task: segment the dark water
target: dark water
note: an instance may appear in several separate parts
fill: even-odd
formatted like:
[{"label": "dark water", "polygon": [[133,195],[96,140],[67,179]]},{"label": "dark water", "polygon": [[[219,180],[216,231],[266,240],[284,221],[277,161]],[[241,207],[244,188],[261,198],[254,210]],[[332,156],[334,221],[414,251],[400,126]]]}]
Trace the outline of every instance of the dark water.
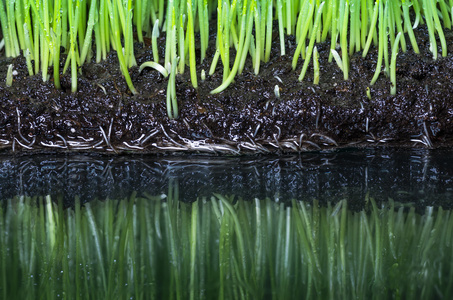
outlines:
[{"label": "dark water", "polygon": [[[282,157],[208,157],[200,156],[172,157],[123,156],[109,157],[87,155],[0,157],[0,283],[0,299],[58,299],[63,293],[70,298],[111,299],[115,295],[121,299],[189,299],[236,299],[242,292],[249,299],[337,299],[452,299],[453,275],[452,241],[453,223],[453,151],[370,149],[322,153],[311,153]],[[60,205],[49,205],[61,199],[71,209],[63,210]],[[86,204],[81,208],[73,204],[77,195]],[[330,202],[335,205],[311,205],[314,200],[322,204]],[[21,197],[8,200],[18,195],[51,197]],[[109,201],[90,201],[95,199],[113,199]]]},{"label": "dark water", "polygon": [[0,156],[0,199],[7,199],[17,195],[36,196],[63,196],[66,205],[71,205],[75,195],[79,195],[83,202],[99,199],[117,199],[129,196],[132,191],[154,195],[167,194],[170,186],[179,188],[179,200],[190,202],[201,196],[211,196],[213,192],[225,195],[235,195],[246,200],[270,198],[277,201],[287,201],[294,199],[310,201],[316,199],[321,202],[347,199],[351,203],[350,207],[360,209],[366,194],[370,195],[378,201],[386,201],[389,197],[400,203],[414,203],[421,208],[431,205],[449,208],[453,207],[453,151],[445,151],[379,149],[366,149],[335,152],[313,153],[279,157],[217,157],[195,156],[178,157],[168,156],[151,157],[143,156],[130,156],[108,157],[88,155],[45,155],[21,157]]}]

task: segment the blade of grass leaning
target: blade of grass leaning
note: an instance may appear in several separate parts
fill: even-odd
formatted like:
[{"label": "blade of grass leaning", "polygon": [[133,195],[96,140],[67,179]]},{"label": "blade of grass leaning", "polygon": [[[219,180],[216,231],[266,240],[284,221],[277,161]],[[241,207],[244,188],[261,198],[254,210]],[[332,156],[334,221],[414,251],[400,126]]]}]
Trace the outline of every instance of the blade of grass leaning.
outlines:
[{"label": "blade of grass leaning", "polygon": [[[210,92],[212,94],[220,93],[228,87],[232,82],[238,71],[240,65],[240,61],[242,57],[242,52],[244,51],[245,37],[246,27],[247,5],[247,0],[244,0],[242,12],[241,17],[240,33],[238,51],[236,55],[233,67],[227,79],[217,88]],[[249,15],[249,16],[251,20],[251,15]],[[246,52],[249,49],[245,49]]]},{"label": "blade of grass leaning", "polygon": [[[224,197],[219,194],[214,194],[222,203],[227,209],[229,212],[232,218],[235,232],[236,232],[237,242],[238,242],[239,254],[240,254],[242,267],[245,272],[246,268],[246,264],[245,257],[246,259],[245,251],[245,247],[239,220],[232,206]],[[246,275],[245,273],[244,276]]]},{"label": "blade of grass leaning", "polygon": [[119,8],[116,1],[114,1],[113,8],[111,3],[107,0],[108,6],[110,13],[110,19],[114,27],[112,31],[113,35],[113,39],[117,53],[121,71],[132,94],[136,94],[137,92],[133,84],[128,71],[126,59],[123,53],[120,38],[120,27],[118,13]]},{"label": "blade of grass leaning", "polygon": [[[302,81],[308,68],[308,65],[310,61],[316,37],[315,35],[318,30],[319,24],[320,24],[320,20],[324,5],[325,5],[325,1],[323,1],[320,5],[318,9],[312,34],[310,38],[310,40],[304,64],[298,79],[300,81]],[[346,65],[344,63],[344,69]],[[343,60],[344,62],[344,57]]]},{"label": "blade of grass leaning", "polygon": [[82,65],[84,64],[89,50],[90,52],[91,50],[89,46],[91,46],[92,34],[94,26],[96,22],[97,17],[96,10],[96,1],[92,0],[90,6],[89,13],[89,17],[88,21],[87,28],[81,54],[80,63]]},{"label": "blade of grass leaning", "polygon": [[[403,15],[402,11],[401,10],[401,5],[400,1],[393,1],[392,4],[392,11],[393,19],[395,19],[396,27],[396,32],[402,32],[404,33],[403,24],[403,20],[401,16]],[[400,45],[403,52],[406,52],[406,42],[404,34],[400,37]]]},{"label": "blade of grass leaning", "polygon": [[379,6],[379,0],[376,0],[376,1],[373,8],[373,14],[371,19],[371,23],[367,37],[366,43],[363,50],[362,57],[366,57],[367,54],[373,38],[374,33],[376,30],[376,26],[378,18]]},{"label": "blade of grass leaning", "polygon": [[443,32],[442,26],[440,23],[439,16],[437,12],[437,8],[435,3],[432,1],[431,0],[429,4],[431,7],[431,11],[433,16],[434,22],[434,26],[437,32],[441,43],[442,53],[442,57],[446,57],[447,55],[447,47],[444,33]]},{"label": "blade of grass leaning", "polygon": [[376,65],[376,69],[373,77],[370,83],[370,85],[374,85],[374,84],[377,80],[380,74],[382,65],[382,61],[384,53],[384,39],[386,39],[387,38],[385,32],[386,17],[384,16],[383,1],[380,1],[379,6],[379,38],[378,55],[378,59]]},{"label": "blade of grass leaning", "polygon": [[436,60],[437,58],[437,44],[435,36],[435,26],[433,23],[433,14],[432,10],[431,1],[427,0],[422,0],[422,4],[426,23],[428,30],[429,37],[430,43],[430,51],[431,51],[433,55],[433,59]]},{"label": "blade of grass leaning", "polygon": [[[303,27],[301,32],[300,35],[297,47],[294,54],[292,62],[292,66],[293,70],[295,70],[297,66],[297,62],[299,57],[299,54],[302,53],[302,58],[305,59],[305,42],[308,31],[310,26],[314,11],[315,6],[314,3],[309,3],[307,0],[308,5],[310,5],[308,13],[308,16],[306,13],[306,9],[304,9],[304,10],[299,18],[299,20],[303,20],[301,24],[303,24]],[[306,7],[305,5],[304,8]]]},{"label": "blade of grass leaning", "polygon": [[416,39],[413,30],[409,14],[409,4],[407,0],[402,0],[403,15],[404,23],[407,32],[414,52],[418,54],[419,53],[420,53]]},{"label": "blade of grass leaning", "polygon": [[[246,36],[245,41],[242,48],[241,55],[239,62],[239,65],[237,73],[242,75],[242,72],[245,66],[245,62],[250,49],[250,52],[252,52],[250,45],[254,43],[252,43],[252,38],[253,38],[252,34],[254,15],[253,11],[256,9],[256,0],[252,0],[252,1],[250,5],[251,9],[247,12],[246,17],[243,18],[246,19],[246,30],[245,28]],[[255,27],[259,25],[257,23]],[[252,61],[253,59],[253,54],[252,56]]]},{"label": "blade of grass leaning", "polygon": [[395,42],[392,48],[392,55],[390,69],[390,78],[392,86],[391,87],[391,95],[395,95],[396,93],[396,59],[399,49],[400,37],[401,39],[402,34],[403,33],[399,32],[395,40]]},{"label": "blade of grass leaning", "polygon": [[96,252],[98,261],[100,267],[102,284],[105,290],[107,290],[107,284],[105,276],[105,272],[104,261],[101,248],[99,236],[96,223],[95,222],[91,208],[90,204],[89,203],[85,205],[86,213],[88,220],[91,232],[94,239]]},{"label": "blade of grass leaning", "polygon": [[153,68],[164,76],[164,78],[167,78],[169,74],[168,73],[166,69],[161,65],[153,61],[150,61],[146,62],[141,65],[140,64],[139,70],[140,74],[142,72],[144,68],[149,67]]}]

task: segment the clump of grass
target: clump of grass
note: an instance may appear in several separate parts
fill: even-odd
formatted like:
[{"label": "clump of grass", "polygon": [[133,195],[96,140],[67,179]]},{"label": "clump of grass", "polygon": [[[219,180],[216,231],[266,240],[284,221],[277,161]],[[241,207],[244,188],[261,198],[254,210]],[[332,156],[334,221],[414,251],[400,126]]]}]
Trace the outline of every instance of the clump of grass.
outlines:
[{"label": "clump of grass", "polygon": [[55,299],[61,297],[89,299],[125,298],[230,299],[237,298],[276,299],[300,297],[309,298],[365,298],[388,299],[389,294],[403,298],[434,298],[440,294],[447,298],[453,297],[453,263],[451,259],[453,216],[451,210],[429,207],[420,216],[413,207],[399,207],[391,200],[378,207],[373,199],[367,196],[363,211],[355,212],[349,211],[347,199],[320,207],[316,201],[309,203],[294,200],[289,206],[266,199],[262,200],[246,201],[229,196],[215,194],[210,197],[202,197],[191,203],[180,203],[178,182],[172,181],[166,195],[144,196],[131,195],[130,199],[95,201],[83,205],[77,197],[74,209],[64,210],[62,200],[55,202],[49,197],[18,197],[5,201],[0,210],[0,292],[2,298],[34,299],[38,298]]},{"label": "clump of grass", "polygon": [[[125,1],[99,0],[36,0],[8,0],[0,2],[0,21],[6,57],[15,57],[23,53],[27,61],[27,66],[30,76],[41,71],[44,82],[49,79],[48,68],[53,66],[54,85],[60,89],[59,75],[60,47],[68,54],[63,73],[71,67],[71,91],[77,91],[77,73],[81,66],[92,58],[92,39],[94,34],[97,62],[105,59],[110,49],[116,50],[121,69],[131,93],[137,93],[128,70],[136,65],[133,44],[133,31],[137,31],[137,41],[144,42],[144,36],[152,36],[153,61],[159,64],[157,37],[160,32],[165,32],[166,38],[164,65],[170,74],[169,66],[177,56],[179,60],[176,72],[182,74],[189,65],[190,80],[194,88],[198,87],[198,73],[195,42],[200,42],[200,63],[205,60],[209,42],[211,18],[217,19],[215,55],[211,59],[210,76],[215,72],[217,64],[222,63],[223,83],[211,93],[219,93],[225,90],[243,70],[247,59],[251,59],[254,71],[258,76],[261,63],[269,61],[274,30],[278,32],[280,47],[280,55],[286,55],[285,35],[295,35],[297,46],[292,60],[293,69],[297,69],[299,57],[304,60],[298,80],[303,80],[316,44],[330,40],[329,62],[334,58],[343,72],[345,81],[349,78],[349,57],[360,50],[366,56],[372,47],[378,47],[378,58],[374,75],[369,81],[372,86],[380,77],[383,66],[385,75],[392,78],[391,94],[395,94],[396,80],[392,73],[396,55],[400,49],[407,51],[407,37],[414,52],[420,52],[413,29],[422,24],[426,24],[429,34],[430,50],[436,60],[438,56],[438,41],[443,55],[448,55],[444,29],[451,29],[453,6],[453,1],[407,0],[328,0],[324,1],[302,0],[245,0],[241,1],[221,0],[170,0],[165,6],[163,0],[129,0]],[[273,20],[277,21],[278,27],[273,29]],[[171,117],[178,116],[174,110]],[[199,39],[194,39],[198,31]]]}]

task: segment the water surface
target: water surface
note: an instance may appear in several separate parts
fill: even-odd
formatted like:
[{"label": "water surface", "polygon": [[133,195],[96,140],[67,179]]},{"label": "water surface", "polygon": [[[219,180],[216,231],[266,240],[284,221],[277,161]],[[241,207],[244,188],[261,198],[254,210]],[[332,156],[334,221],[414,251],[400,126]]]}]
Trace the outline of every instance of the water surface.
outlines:
[{"label": "water surface", "polygon": [[398,202],[407,203],[413,202],[422,208],[431,205],[449,208],[453,207],[453,151],[431,151],[418,149],[406,150],[384,149],[366,149],[318,153],[305,153],[298,155],[276,157],[260,156],[254,157],[160,156],[118,156],[112,157],[85,155],[46,155],[19,157],[0,156],[0,197],[6,199],[18,195],[63,197],[67,206],[72,204],[76,195],[84,202],[99,199],[129,197],[134,190],[140,195],[144,193],[152,195],[167,194],[170,186],[179,188],[179,199],[186,202],[191,202],[202,196],[209,196],[215,193],[226,195],[233,195],[246,200],[271,198],[277,201],[287,202],[293,199],[311,201],[315,199],[322,203],[346,199],[351,202],[350,206],[360,209],[365,195],[370,194],[378,201],[387,201],[389,197]]}]

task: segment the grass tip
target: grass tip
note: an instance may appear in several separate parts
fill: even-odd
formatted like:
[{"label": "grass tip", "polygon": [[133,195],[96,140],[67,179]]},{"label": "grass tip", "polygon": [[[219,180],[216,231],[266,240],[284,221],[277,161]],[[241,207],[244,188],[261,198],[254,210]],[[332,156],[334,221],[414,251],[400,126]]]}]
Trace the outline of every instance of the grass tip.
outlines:
[{"label": "grass tip", "polygon": [[6,79],[6,85],[7,87],[11,87],[12,86],[13,78],[13,64],[10,64],[8,67]]},{"label": "grass tip", "polygon": [[201,74],[201,79],[203,82],[206,78],[206,74],[204,69],[202,69]]},{"label": "grass tip", "polygon": [[281,98],[280,97],[280,89],[278,85],[275,85],[274,89],[274,93],[277,99]]}]

